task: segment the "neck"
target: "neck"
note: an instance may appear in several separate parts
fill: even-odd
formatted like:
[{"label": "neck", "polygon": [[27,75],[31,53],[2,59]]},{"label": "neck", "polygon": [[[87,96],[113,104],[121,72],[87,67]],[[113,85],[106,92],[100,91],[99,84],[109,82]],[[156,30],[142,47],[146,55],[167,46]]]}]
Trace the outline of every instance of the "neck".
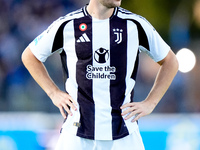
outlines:
[{"label": "neck", "polygon": [[90,2],[87,8],[88,13],[93,17],[97,19],[104,20],[102,19],[107,19],[111,17],[113,13],[114,9],[115,8],[109,8],[104,6],[100,4],[96,1],[90,1]]}]

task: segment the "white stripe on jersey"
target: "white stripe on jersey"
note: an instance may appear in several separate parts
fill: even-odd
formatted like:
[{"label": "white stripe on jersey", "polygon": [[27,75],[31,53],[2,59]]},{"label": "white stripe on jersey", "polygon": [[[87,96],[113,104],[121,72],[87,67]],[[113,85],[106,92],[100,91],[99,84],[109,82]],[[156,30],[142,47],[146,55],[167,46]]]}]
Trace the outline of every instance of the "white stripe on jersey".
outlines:
[{"label": "white stripe on jersey", "polygon": [[[112,110],[110,102],[110,80],[108,79],[100,79],[102,80],[97,79],[93,79],[93,94],[95,105],[95,138],[96,140],[101,139],[108,140],[112,140],[112,121],[111,110]],[[100,21],[96,19],[93,19],[93,53],[94,55],[95,51],[102,47],[108,50],[110,49],[110,34],[109,19],[103,20],[105,21]],[[93,56],[93,67],[99,67],[110,66],[110,60],[108,60],[105,65],[105,63],[101,64],[96,62]],[[108,41],[103,43],[101,43],[103,37],[105,39],[102,41]]]},{"label": "white stripe on jersey", "polygon": [[[65,27],[64,30],[64,50],[66,51],[67,57],[67,65],[69,72],[69,77],[66,82],[65,85],[66,90],[75,101],[77,102],[77,97],[78,89],[76,88],[71,88],[74,87],[78,87],[76,80],[76,64],[78,60],[77,55],[76,57],[75,45],[74,28],[73,23],[74,25],[74,21],[70,21]],[[71,133],[76,133],[78,128],[75,126],[73,126],[74,121],[75,122],[79,122],[80,119],[79,106],[77,106],[77,110],[75,113],[73,110],[72,110],[74,115],[72,116],[68,116],[67,123],[67,124],[64,124],[64,126],[67,126],[68,123],[68,126],[67,128],[71,128],[67,131],[73,132]],[[66,32],[68,33],[65,33]]]},{"label": "white stripe on jersey", "polygon": [[[127,54],[127,68],[126,81],[126,86],[125,99],[123,104],[129,103],[130,102],[131,92],[133,88],[135,85],[135,80],[134,80],[131,78],[130,77],[132,73],[132,70],[134,70],[136,58],[137,58],[137,51],[139,43],[138,38],[134,38],[138,36],[138,33],[136,25],[132,22],[131,21],[127,21],[127,33],[131,33],[132,34],[127,34],[127,42],[128,40],[127,49],[128,49]],[[133,126],[133,124],[137,124],[131,122],[131,119],[127,120],[125,120],[125,123],[130,133],[131,133],[136,130],[134,129],[137,128],[137,125]],[[134,45],[133,43],[134,41]]]}]

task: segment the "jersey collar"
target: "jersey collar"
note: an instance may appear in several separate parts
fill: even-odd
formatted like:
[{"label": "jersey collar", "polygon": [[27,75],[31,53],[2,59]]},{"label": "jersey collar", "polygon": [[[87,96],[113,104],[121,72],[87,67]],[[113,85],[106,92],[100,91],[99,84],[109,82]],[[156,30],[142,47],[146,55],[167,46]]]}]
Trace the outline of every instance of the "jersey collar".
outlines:
[{"label": "jersey collar", "polygon": [[[92,17],[88,12],[86,8],[87,8],[88,4],[87,5],[83,7],[83,12],[85,16],[88,16],[92,18]],[[118,9],[118,7],[115,7],[113,13],[110,18],[110,20],[113,16],[117,15]]]}]

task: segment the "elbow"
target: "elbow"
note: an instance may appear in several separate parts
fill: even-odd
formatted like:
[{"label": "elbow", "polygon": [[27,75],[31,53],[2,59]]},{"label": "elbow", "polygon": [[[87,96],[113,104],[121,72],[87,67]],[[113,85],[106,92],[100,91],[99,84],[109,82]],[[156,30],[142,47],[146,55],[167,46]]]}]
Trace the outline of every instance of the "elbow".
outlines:
[{"label": "elbow", "polygon": [[174,55],[171,60],[169,64],[170,67],[169,67],[175,75],[176,75],[179,69],[179,63],[177,58],[176,55]]},{"label": "elbow", "polygon": [[177,58],[175,58],[175,67],[177,73],[179,69],[179,63]]},{"label": "elbow", "polygon": [[177,73],[179,68],[179,64],[178,60],[176,56],[172,51],[171,49],[170,51],[166,57],[161,61],[158,63],[162,66],[168,68],[168,71],[171,70],[170,72],[174,74],[176,74]]},{"label": "elbow", "polygon": [[23,64],[24,64],[26,60],[25,51],[25,49],[21,55],[21,60]]},{"label": "elbow", "polygon": [[28,65],[26,64],[28,64],[32,61],[33,57],[33,55],[29,47],[27,47],[23,52],[21,55],[21,60],[25,67]]},{"label": "elbow", "polygon": [[42,62],[38,60],[32,52],[30,48],[28,46],[23,52],[21,55],[21,60],[24,65],[27,69],[36,64],[36,63],[40,63]]},{"label": "elbow", "polygon": [[174,54],[171,61],[171,65],[176,73],[178,72],[179,68],[179,63],[177,58],[175,54]]},{"label": "elbow", "polygon": [[23,64],[25,64],[27,59],[27,53],[26,55],[27,51],[26,53],[27,49],[28,48],[26,48],[21,55],[21,60]]}]

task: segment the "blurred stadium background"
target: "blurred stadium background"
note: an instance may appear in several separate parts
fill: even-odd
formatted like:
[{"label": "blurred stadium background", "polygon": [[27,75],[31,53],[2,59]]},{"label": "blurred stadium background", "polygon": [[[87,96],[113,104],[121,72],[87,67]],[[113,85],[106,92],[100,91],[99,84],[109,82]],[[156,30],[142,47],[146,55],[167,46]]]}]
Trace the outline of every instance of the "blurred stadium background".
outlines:
[{"label": "blurred stadium background", "polygon": [[[53,105],[51,101],[30,76],[22,64],[20,57],[22,52],[29,43],[39,34],[44,30],[57,18],[67,13],[85,5],[90,0],[0,0],[0,150],[52,150],[58,138],[63,119],[59,113],[58,109]],[[123,0],[122,5],[125,8],[145,17],[157,30],[167,43],[171,46],[172,50],[176,53],[181,49],[186,48],[191,50],[196,58],[195,67],[186,72],[179,71],[168,91],[152,114],[139,120],[139,124],[142,136],[145,144],[146,150],[200,150],[200,79],[200,63],[199,59],[200,55],[200,0],[131,0],[127,1]],[[140,65],[135,92],[135,101],[139,101],[143,100],[149,91],[153,83],[158,67],[153,61],[142,54],[140,61]],[[51,76],[59,87],[63,89],[63,83],[61,63],[58,55],[54,55],[45,62]],[[187,54],[183,61],[186,66],[191,62]]]}]

